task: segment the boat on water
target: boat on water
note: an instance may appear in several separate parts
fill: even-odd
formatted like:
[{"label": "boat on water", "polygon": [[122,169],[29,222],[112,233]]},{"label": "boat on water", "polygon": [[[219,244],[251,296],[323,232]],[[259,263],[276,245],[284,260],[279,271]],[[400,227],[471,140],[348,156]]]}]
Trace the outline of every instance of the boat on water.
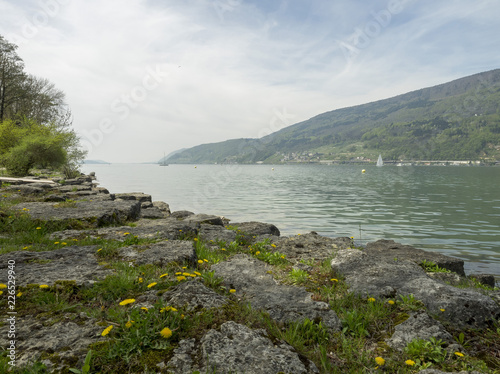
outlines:
[{"label": "boat on water", "polygon": [[166,159],[165,153],[163,158],[159,163],[160,166],[170,166],[168,165],[170,164],[166,163],[165,159]]},{"label": "boat on water", "polygon": [[376,166],[381,167],[379,166],[383,166],[383,161],[380,153],[379,155]]}]

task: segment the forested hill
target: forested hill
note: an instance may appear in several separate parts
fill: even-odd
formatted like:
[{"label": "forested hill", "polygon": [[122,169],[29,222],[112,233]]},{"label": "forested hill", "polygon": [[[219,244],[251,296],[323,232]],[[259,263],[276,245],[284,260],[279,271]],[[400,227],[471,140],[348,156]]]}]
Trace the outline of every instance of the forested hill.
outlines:
[{"label": "forested hill", "polygon": [[388,99],[327,112],[288,127],[261,139],[236,139],[218,143],[200,145],[177,153],[167,160],[171,163],[210,163],[237,162],[241,163],[325,160],[348,160],[360,157],[373,158],[381,152],[385,160],[500,160],[500,68],[463,78],[444,84],[411,92]]}]

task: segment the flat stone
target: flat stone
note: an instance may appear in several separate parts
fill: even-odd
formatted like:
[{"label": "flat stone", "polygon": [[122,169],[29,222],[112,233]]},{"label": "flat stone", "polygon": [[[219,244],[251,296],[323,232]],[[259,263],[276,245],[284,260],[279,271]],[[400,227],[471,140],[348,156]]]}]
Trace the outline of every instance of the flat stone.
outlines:
[{"label": "flat stone", "polygon": [[22,195],[39,195],[45,193],[45,189],[40,187],[34,187],[29,184],[24,184],[26,185],[11,186],[4,188],[7,191],[12,192],[16,192]]},{"label": "flat stone", "polygon": [[202,214],[194,214],[196,215],[191,215],[183,219],[187,222],[190,222],[202,224],[207,224],[220,226],[224,226],[224,223],[221,216]]},{"label": "flat stone", "polygon": [[203,309],[218,308],[227,302],[227,298],[217,293],[203,284],[198,280],[191,280],[183,282],[164,293],[161,297],[168,305],[173,305],[179,307],[186,307],[188,311]]},{"label": "flat stone", "polygon": [[152,202],[152,200],[151,195],[142,193],[134,192],[132,193],[115,193],[115,199],[128,200],[143,202]]},{"label": "flat stone", "polygon": [[447,343],[454,343],[454,340],[451,334],[447,332],[443,325],[430,317],[424,312],[411,314],[407,320],[395,327],[395,331],[391,338],[386,341],[389,346],[399,351],[403,351],[410,342],[416,339],[428,340],[433,337]]},{"label": "flat stone", "polygon": [[302,360],[294,349],[284,341],[275,345],[268,337],[266,331],[261,329],[255,330],[232,321],[229,321],[221,325],[220,330],[209,330],[198,343],[195,339],[182,340],[179,344],[179,348],[175,349],[173,358],[167,364],[170,373],[190,373],[197,371],[204,373],[212,372],[223,373],[242,373],[265,374],[275,373],[300,374],[319,373],[317,367],[310,360]]},{"label": "flat stone", "polygon": [[251,236],[268,235],[280,236],[280,231],[275,225],[266,223],[256,222],[249,222],[235,223],[231,225],[238,228],[242,232]]},{"label": "flat stone", "polygon": [[150,208],[141,209],[141,218],[152,219],[158,219],[165,218],[165,213],[160,210],[159,208],[155,207],[148,207]]},{"label": "flat stone", "polygon": [[179,219],[183,219],[188,217],[194,215],[194,213],[189,211],[183,210],[179,211],[176,211],[172,213],[171,212],[171,217],[174,218]]},{"label": "flat stone", "polygon": [[236,295],[242,297],[251,304],[252,308],[265,310],[274,320],[285,323],[303,320],[307,318],[311,320],[321,320],[323,325],[335,330],[340,330],[341,323],[336,314],[326,303],[311,300],[312,294],[301,287],[291,286],[278,284],[268,272],[273,268],[264,262],[244,254],[237,254],[227,261],[212,265],[211,269],[215,271],[216,275],[222,277],[226,286],[236,290]]},{"label": "flat stone", "polygon": [[309,260],[320,261],[329,258],[340,249],[345,249],[350,247],[352,243],[351,239],[346,237],[330,238],[319,235],[315,232],[312,232],[307,234],[294,236],[286,238],[281,237],[278,241],[273,241],[276,246],[274,250],[285,254],[288,260],[297,262],[301,260]]},{"label": "flat stone", "polygon": [[86,191],[90,191],[92,190],[92,186],[90,185],[71,185],[67,186],[66,185],[56,188],[61,192],[71,192]]},{"label": "flat stone", "polygon": [[[88,345],[104,340],[100,335],[104,328],[97,325],[96,321],[89,319],[81,320],[76,323],[67,319],[59,322],[43,321],[35,317],[29,316],[16,318],[16,366],[21,367],[28,365],[31,362],[37,361],[42,353],[49,355],[54,355],[55,364],[48,359],[43,361],[47,366],[50,372],[69,372],[69,368],[72,367],[70,363],[79,360],[82,364],[90,346]],[[7,340],[9,324],[4,324],[0,329],[0,345],[3,347],[10,347]]]},{"label": "flat stone", "polygon": [[113,272],[99,265],[95,255],[98,248],[95,246],[69,246],[57,250],[40,252],[22,251],[12,252],[0,255],[0,283],[7,283],[7,269],[9,260],[15,260],[16,284],[22,286],[29,284],[43,284],[52,285],[59,280],[75,281],[77,285],[88,284],[92,284],[97,280],[102,279]]},{"label": "flat stone", "polygon": [[354,249],[346,249],[338,252],[336,256],[331,262],[333,270],[344,277],[346,282],[350,287],[348,291],[366,296],[386,298],[390,297],[414,295],[415,299],[420,300],[424,303],[429,313],[458,326],[468,328],[472,327],[481,328],[500,317],[500,308],[491,298],[471,289],[458,289],[431,278],[414,261],[387,260],[366,252]]},{"label": "flat stone", "polygon": [[158,266],[165,266],[170,263],[175,262],[180,264],[187,261],[195,265],[197,258],[196,253],[192,241],[171,240],[153,244],[140,246],[138,245],[121,248],[120,253],[124,260],[129,261],[134,261],[136,265],[152,264]]},{"label": "flat stone", "polygon": [[220,241],[224,241],[228,243],[235,241],[236,237],[236,232],[233,230],[229,230],[222,226],[210,225],[206,224],[202,224],[199,233],[200,237],[204,240],[208,242],[212,240],[214,242],[218,240]]},{"label": "flat stone", "polygon": [[170,216],[171,214],[170,208],[168,204],[162,201],[154,201],[152,202],[153,206],[158,208],[163,212],[165,213],[165,216]]},{"label": "flat stone", "polygon": [[426,251],[407,245],[397,243],[392,240],[379,240],[367,244],[365,251],[368,254],[380,257],[384,259],[391,260],[395,258],[399,260],[408,260],[420,264],[424,261],[433,262],[441,268],[447,269],[456,273],[462,276],[465,276],[464,265],[464,261],[460,259],[433,252]]},{"label": "flat stone", "polygon": [[28,213],[31,219],[50,222],[74,220],[83,221],[92,226],[99,227],[106,225],[126,222],[129,220],[134,220],[138,218],[140,213],[140,203],[135,201],[128,201],[120,200],[118,201],[82,201],[76,202],[74,207],[66,207],[48,202],[33,202],[17,204],[12,208],[19,210],[28,209]]}]

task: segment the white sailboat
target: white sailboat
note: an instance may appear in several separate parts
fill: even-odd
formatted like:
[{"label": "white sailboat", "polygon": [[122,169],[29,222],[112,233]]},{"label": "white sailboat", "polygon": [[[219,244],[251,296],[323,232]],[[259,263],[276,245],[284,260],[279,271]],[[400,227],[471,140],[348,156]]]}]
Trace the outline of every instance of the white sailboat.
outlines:
[{"label": "white sailboat", "polygon": [[376,166],[380,167],[383,166],[383,161],[380,153],[379,155]]}]

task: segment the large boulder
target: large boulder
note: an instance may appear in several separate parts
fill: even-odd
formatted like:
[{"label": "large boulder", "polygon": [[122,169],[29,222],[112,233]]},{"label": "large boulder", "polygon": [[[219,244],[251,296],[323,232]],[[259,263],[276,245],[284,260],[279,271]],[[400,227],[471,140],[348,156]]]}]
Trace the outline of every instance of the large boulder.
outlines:
[{"label": "large boulder", "polygon": [[266,223],[259,222],[255,222],[251,221],[253,222],[249,222],[235,223],[231,225],[236,227],[243,233],[253,236],[265,235],[269,235],[280,236],[280,231],[275,225]]},{"label": "large boulder", "polygon": [[170,373],[191,373],[195,371],[206,373],[210,372],[225,373],[246,373],[261,374],[278,373],[299,374],[320,373],[312,361],[302,359],[296,351],[285,342],[272,343],[264,329],[253,330],[248,327],[229,320],[220,326],[220,330],[209,330],[198,343],[195,339],[182,340],[174,351],[174,355],[166,366]]},{"label": "large boulder", "polygon": [[52,222],[79,221],[85,222],[88,226],[99,227],[106,225],[123,223],[130,220],[134,220],[138,218],[140,213],[140,203],[136,201],[130,201],[118,200],[116,201],[80,201],[70,205],[62,203],[38,202],[33,202],[17,204],[12,208],[22,211],[24,210],[33,220]]},{"label": "large boulder", "polygon": [[142,203],[145,202],[152,202],[152,198],[151,195],[142,193],[134,192],[132,193],[115,193],[115,199],[118,199],[130,201],[138,201]]},{"label": "large boulder", "polygon": [[328,304],[312,300],[312,294],[301,287],[291,286],[278,284],[269,272],[272,268],[264,262],[244,254],[239,254],[232,257],[227,261],[216,264],[211,267],[217,276],[223,277],[226,287],[236,290],[236,295],[246,299],[254,309],[265,310],[274,320],[285,323],[306,320],[321,320],[323,325],[335,330],[340,330],[341,324],[335,312],[329,308]]},{"label": "large boulder", "polygon": [[185,307],[189,311],[203,309],[218,308],[227,302],[227,298],[217,293],[204,285],[198,280],[192,280],[183,282],[163,294],[161,297],[167,305],[173,305],[179,307]]},{"label": "large boulder", "polygon": [[348,291],[366,296],[381,297],[390,297],[414,295],[416,299],[421,300],[427,308],[428,312],[460,327],[472,327],[481,328],[496,319],[500,318],[500,308],[491,298],[471,289],[459,289],[443,283],[428,276],[422,268],[412,261],[381,258],[356,249],[346,249],[338,252],[336,256],[331,262],[333,270],[344,277],[346,282],[350,287]]}]

